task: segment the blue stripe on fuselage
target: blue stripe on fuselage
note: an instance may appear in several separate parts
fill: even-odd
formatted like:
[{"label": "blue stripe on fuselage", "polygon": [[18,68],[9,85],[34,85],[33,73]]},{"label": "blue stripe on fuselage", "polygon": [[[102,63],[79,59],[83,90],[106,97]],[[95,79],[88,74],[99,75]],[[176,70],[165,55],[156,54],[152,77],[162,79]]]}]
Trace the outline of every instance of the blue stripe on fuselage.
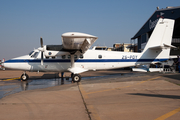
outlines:
[{"label": "blue stripe on fuselage", "polygon": [[[12,59],[4,62],[7,63],[26,63],[24,62],[32,63],[41,62],[41,59]],[[54,59],[44,59],[43,62],[70,62],[70,60]]]},{"label": "blue stripe on fuselage", "polygon": [[[75,60],[75,62],[154,62],[165,61],[169,59],[77,59],[79,60]],[[41,59],[13,59],[5,61],[5,63],[37,63],[41,62]],[[68,60],[66,59],[44,59],[43,63],[44,62],[48,62],[46,63],[51,62],[63,62],[61,63],[67,62],[71,62],[69,58]]]}]

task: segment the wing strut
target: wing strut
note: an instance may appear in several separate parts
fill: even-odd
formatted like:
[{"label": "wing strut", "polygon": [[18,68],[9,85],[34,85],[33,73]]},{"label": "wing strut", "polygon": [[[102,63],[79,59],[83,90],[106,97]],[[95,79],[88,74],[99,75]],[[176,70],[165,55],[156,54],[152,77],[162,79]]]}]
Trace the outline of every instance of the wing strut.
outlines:
[{"label": "wing strut", "polygon": [[71,54],[71,66],[68,70],[74,74],[78,74],[83,72],[88,71],[88,69],[80,68],[81,67],[77,67],[73,64],[75,63],[74,60],[74,54]]},{"label": "wing strut", "polygon": [[74,54],[71,54],[71,68],[75,67],[74,66]]}]

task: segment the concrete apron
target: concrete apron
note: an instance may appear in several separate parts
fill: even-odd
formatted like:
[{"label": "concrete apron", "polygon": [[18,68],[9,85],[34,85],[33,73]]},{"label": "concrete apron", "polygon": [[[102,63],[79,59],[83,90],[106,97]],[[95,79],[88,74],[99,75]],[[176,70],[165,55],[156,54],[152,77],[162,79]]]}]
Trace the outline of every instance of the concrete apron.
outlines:
[{"label": "concrete apron", "polygon": [[[175,120],[180,118],[180,112],[180,86],[171,83],[164,80],[166,78],[159,76],[134,76],[136,77],[118,78],[116,82],[108,81],[110,78],[104,83],[102,79],[98,82],[94,82],[88,83],[88,81],[83,81],[79,84],[67,84],[67,85],[51,87],[49,88],[25,91],[7,96],[1,99],[0,100],[0,119],[10,120],[13,119],[23,120],[26,119],[37,119],[42,120],[57,119],[70,120],[68,119],[87,120],[91,119],[94,120],[103,120],[118,119],[127,120],[131,119],[136,120],[169,119]],[[121,82],[122,79],[125,82]]]},{"label": "concrete apron", "polygon": [[58,86],[37,90],[39,89],[33,90],[25,91],[18,93],[13,94],[0,99],[0,120],[12,120],[16,119],[21,120],[27,120],[31,119],[36,120],[60,120],[58,119],[67,120],[87,120],[89,119],[85,109],[77,84],[72,84],[63,86]]},{"label": "concrete apron", "polygon": [[151,120],[155,119],[160,120],[168,118],[169,119],[175,120],[179,119],[180,115],[179,110],[180,112],[180,86],[174,84],[163,80],[165,79],[160,76],[141,76],[142,81],[136,81],[136,79],[141,79],[138,77],[131,77],[127,79],[133,79],[133,81],[125,82],[104,83],[86,84],[81,83],[80,87],[87,106],[89,112],[92,120]]}]

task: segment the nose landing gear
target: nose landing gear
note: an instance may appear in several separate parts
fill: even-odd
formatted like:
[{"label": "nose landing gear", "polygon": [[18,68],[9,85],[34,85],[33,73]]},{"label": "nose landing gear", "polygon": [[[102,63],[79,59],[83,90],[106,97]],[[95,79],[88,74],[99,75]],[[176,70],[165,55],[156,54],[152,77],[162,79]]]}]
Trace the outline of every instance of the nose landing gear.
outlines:
[{"label": "nose landing gear", "polygon": [[25,81],[29,79],[29,76],[24,72],[21,76],[21,80]]}]

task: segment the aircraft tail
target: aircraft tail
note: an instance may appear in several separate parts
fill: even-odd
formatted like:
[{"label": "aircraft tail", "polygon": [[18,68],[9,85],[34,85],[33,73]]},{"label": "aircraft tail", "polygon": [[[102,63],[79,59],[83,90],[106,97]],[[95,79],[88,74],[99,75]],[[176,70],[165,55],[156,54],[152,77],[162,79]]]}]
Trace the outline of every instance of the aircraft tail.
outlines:
[{"label": "aircraft tail", "polygon": [[151,59],[151,61],[163,61],[169,59],[170,49],[171,47],[175,47],[171,45],[172,37],[174,26],[174,20],[168,19],[164,19],[160,18],[155,27],[153,32],[142,53],[141,59]]}]

